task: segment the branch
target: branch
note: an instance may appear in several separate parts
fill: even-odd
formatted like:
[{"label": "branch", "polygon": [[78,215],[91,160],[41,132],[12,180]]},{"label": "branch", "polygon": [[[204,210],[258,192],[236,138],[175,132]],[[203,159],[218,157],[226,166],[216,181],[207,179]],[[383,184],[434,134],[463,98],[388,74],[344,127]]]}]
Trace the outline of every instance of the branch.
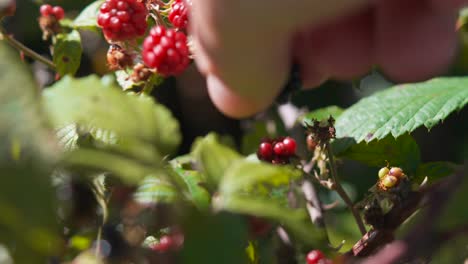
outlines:
[{"label": "branch", "polygon": [[331,169],[331,175],[334,182],[334,189],[339,195],[343,200],[351,211],[353,216],[354,217],[357,224],[362,235],[365,235],[367,231],[366,230],[365,226],[359,214],[355,208],[351,200],[341,185],[338,178],[337,173],[336,165],[333,154],[331,149],[331,145],[327,142],[326,147],[328,156]]},{"label": "branch", "polygon": [[24,45],[6,32],[6,31],[1,25],[0,27],[0,37],[16,49],[22,52],[27,56],[30,57],[35,60],[41,62],[50,68],[54,70],[57,68],[53,62],[37,53]]}]

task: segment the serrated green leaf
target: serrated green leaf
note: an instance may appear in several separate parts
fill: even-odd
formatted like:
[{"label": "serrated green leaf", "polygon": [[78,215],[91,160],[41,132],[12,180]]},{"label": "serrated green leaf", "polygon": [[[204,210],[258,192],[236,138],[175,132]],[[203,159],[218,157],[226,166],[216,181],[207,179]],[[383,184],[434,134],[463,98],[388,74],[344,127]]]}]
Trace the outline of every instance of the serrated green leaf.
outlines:
[{"label": "serrated green leaf", "polygon": [[340,154],[338,156],[362,162],[370,166],[382,167],[386,166],[386,162],[388,161],[389,165],[400,167],[407,173],[414,173],[419,165],[420,163],[420,153],[418,145],[410,135],[406,134],[395,139],[390,135],[381,140],[375,140],[369,143],[365,142],[355,145]]},{"label": "serrated green leaf", "polygon": [[57,35],[55,39],[53,57],[53,61],[56,66],[56,69],[60,76],[64,76],[68,74],[74,75],[77,71],[80,65],[81,61],[82,51],[81,38],[79,33],[77,30],[73,30],[69,33],[62,33]]},{"label": "serrated green leaf", "polygon": [[430,184],[444,177],[451,175],[456,171],[457,165],[453,163],[449,162],[430,162],[426,163],[420,165],[417,169],[415,177],[413,179],[415,183],[420,183],[425,179],[423,178],[427,177]]},{"label": "serrated green leaf", "polygon": [[297,179],[301,176],[301,172],[291,168],[283,166],[277,166],[265,163],[254,162],[243,160],[240,160],[233,162],[225,173],[225,175],[220,184],[219,191],[223,196],[228,197],[234,194],[254,192],[258,194],[269,194],[273,187],[289,186],[290,181]]},{"label": "serrated green leaf", "polygon": [[211,201],[211,196],[204,186],[203,177],[199,172],[191,170],[185,170],[181,168],[173,168],[173,172],[175,173],[174,178],[184,190],[186,198],[190,201],[192,201],[197,208],[202,209],[209,209]]},{"label": "serrated green leaf", "polygon": [[454,77],[452,78],[438,78],[425,82],[419,83],[398,85],[363,99],[348,109],[337,119],[336,126],[337,137],[341,138],[346,137],[354,138],[358,144],[363,140],[368,141],[375,139],[382,139],[390,134],[396,137],[412,131],[423,125],[429,129],[443,120],[452,112],[462,109],[468,101],[468,90],[466,86],[468,83],[468,78],[462,78]]},{"label": "serrated green leaf", "polygon": [[229,167],[233,162],[242,158],[242,156],[233,150],[226,146],[219,143],[218,137],[214,134],[209,134],[204,138],[197,141],[194,145],[193,152],[196,160],[201,167],[206,177],[206,181],[208,185],[212,188],[216,188],[219,183],[227,171]]},{"label": "serrated green leaf", "polygon": [[75,19],[73,22],[73,27],[79,29],[98,30],[97,19],[100,6],[104,3],[104,0],[99,0],[90,4],[84,9],[82,11]]},{"label": "serrated green leaf", "polygon": [[314,119],[319,121],[328,119],[331,115],[334,119],[336,119],[343,113],[344,109],[341,108],[333,105],[333,106],[324,107],[324,108],[317,109],[306,114],[302,117],[301,118],[303,122],[303,123],[312,124],[312,120]]},{"label": "serrated green leaf", "polygon": [[51,165],[56,162],[56,154],[57,150],[50,136],[51,131],[44,124],[44,116],[39,106],[38,88],[30,71],[26,65],[21,62],[16,52],[8,48],[5,43],[0,42],[0,168],[1,173],[0,196],[0,243],[13,248],[10,252],[16,263],[29,263],[46,262],[46,257],[55,254],[58,247],[57,225],[54,200],[55,192],[50,183]]},{"label": "serrated green leaf", "polygon": [[60,81],[44,91],[43,102],[54,126],[59,129],[74,124],[93,133],[105,131],[114,133],[118,140],[133,141],[139,141],[143,144],[148,144],[155,147],[162,154],[170,154],[176,149],[181,139],[178,123],[164,106],[155,103],[153,99],[144,95],[126,94],[116,87],[104,84],[95,76],[77,79],[66,76]]},{"label": "serrated green leaf", "polygon": [[177,199],[177,191],[172,184],[167,180],[167,176],[159,174],[161,175],[153,175],[146,177],[140,184],[137,190],[135,191],[134,196],[135,201],[142,204],[170,203]]}]

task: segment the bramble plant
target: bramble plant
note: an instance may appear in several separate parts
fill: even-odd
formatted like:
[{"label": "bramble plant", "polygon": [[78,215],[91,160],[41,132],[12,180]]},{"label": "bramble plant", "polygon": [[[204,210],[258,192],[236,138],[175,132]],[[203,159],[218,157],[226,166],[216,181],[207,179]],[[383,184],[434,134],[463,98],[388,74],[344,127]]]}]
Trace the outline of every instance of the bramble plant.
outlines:
[{"label": "bramble plant", "polygon": [[[466,166],[460,164],[463,158],[426,162],[422,148],[435,152],[440,150],[416,140],[417,134],[430,135],[430,130],[448,118],[459,118],[468,101],[468,78],[459,76],[439,77],[420,83],[399,84],[368,95],[346,108],[330,106],[305,112],[293,107],[296,90],[290,94],[287,115],[281,114],[283,104],[277,104],[259,117],[246,120],[241,136],[232,137],[212,132],[193,140],[187,139],[183,121],[171,111],[177,106],[164,104],[153,97],[169,81],[191,73],[191,59],[197,56],[189,34],[190,0],[98,0],[75,12],[59,5],[44,4],[35,6],[37,23],[50,54],[40,54],[22,44],[6,27],[9,17],[18,15],[15,0],[0,0],[0,138],[0,168],[3,176],[0,183],[0,263],[66,263],[252,263],[299,263],[303,264],[348,263],[456,263],[468,258],[466,251],[468,224]],[[88,48],[84,40],[88,34],[95,34],[108,52],[96,59],[109,70],[104,74],[89,71],[82,63]],[[32,74],[31,60],[48,68],[56,78],[42,89]],[[461,41],[460,58],[467,50],[466,10],[462,10],[457,24]],[[468,147],[462,138],[457,139],[464,152]],[[190,150],[181,149],[182,142],[191,145]],[[456,129],[467,129],[461,120]]]}]

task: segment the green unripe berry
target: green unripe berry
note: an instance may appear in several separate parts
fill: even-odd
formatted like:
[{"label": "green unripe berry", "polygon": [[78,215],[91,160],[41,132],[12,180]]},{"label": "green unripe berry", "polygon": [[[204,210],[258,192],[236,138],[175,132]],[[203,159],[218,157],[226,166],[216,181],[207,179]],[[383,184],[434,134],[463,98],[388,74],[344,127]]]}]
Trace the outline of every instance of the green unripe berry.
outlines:
[{"label": "green unripe berry", "polygon": [[387,175],[388,175],[388,174],[390,170],[386,167],[384,167],[380,169],[378,173],[379,179],[381,179]]},{"label": "green unripe berry", "polygon": [[389,188],[393,187],[398,183],[398,179],[397,177],[389,175],[382,179],[381,183],[385,188]]}]

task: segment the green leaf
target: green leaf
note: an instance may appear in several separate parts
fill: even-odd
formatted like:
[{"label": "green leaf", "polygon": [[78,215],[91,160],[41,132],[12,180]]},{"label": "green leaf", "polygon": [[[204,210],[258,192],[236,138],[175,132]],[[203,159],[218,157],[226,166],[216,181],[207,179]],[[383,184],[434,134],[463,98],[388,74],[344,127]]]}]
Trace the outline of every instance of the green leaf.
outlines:
[{"label": "green leaf", "polygon": [[342,114],[344,110],[342,108],[332,105],[334,106],[330,106],[323,108],[318,109],[310,112],[301,117],[304,123],[313,124],[312,120],[314,119],[319,121],[328,119],[331,115],[334,119],[336,119]]},{"label": "green leaf", "polygon": [[73,168],[76,167],[82,167],[94,170],[99,173],[109,172],[118,177],[125,183],[131,185],[136,184],[146,176],[150,174],[154,173],[160,169],[157,162],[153,164],[145,164],[144,162],[136,160],[131,157],[107,151],[99,150],[88,148],[81,148],[65,155],[64,160],[65,164]]},{"label": "green leaf", "polygon": [[112,132],[118,140],[134,142],[140,141],[141,145],[148,144],[154,147],[162,154],[169,154],[175,151],[181,139],[178,123],[164,106],[155,103],[153,99],[144,95],[137,95],[132,93],[126,94],[116,87],[111,85],[105,85],[95,76],[77,79],[66,76],[60,81],[44,91],[43,102],[54,126],[58,129],[74,124],[94,134],[104,131]]},{"label": "green leaf", "polygon": [[348,109],[337,119],[336,126],[337,137],[341,138],[346,137],[354,138],[358,144],[363,140],[368,141],[375,139],[382,139],[391,134],[396,137],[412,131],[423,125],[429,129],[443,120],[452,112],[462,109],[468,101],[468,89],[465,88],[468,83],[468,78],[454,78],[438,78],[425,82],[419,83],[398,85],[363,99]]},{"label": "green leaf", "polygon": [[423,178],[427,177],[430,184],[444,177],[451,175],[456,171],[457,165],[453,163],[449,162],[431,162],[429,163],[425,163],[420,165],[417,169],[416,174],[414,179],[415,183],[420,183],[425,179]]},{"label": "green leaf", "polygon": [[243,217],[225,213],[221,213],[214,215],[201,214],[195,211],[195,212],[187,216],[183,229],[184,231],[184,247],[180,254],[180,259],[179,263],[228,264],[234,264],[247,263],[247,257],[245,253],[245,249],[247,245],[248,237],[246,222]]},{"label": "green leaf", "polygon": [[54,44],[53,61],[56,66],[56,69],[60,76],[64,76],[68,74],[74,75],[79,68],[81,61],[82,52],[81,39],[79,32],[77,30],[73,30],[69,33],[62,33],[57,35]]},{"label": "green leaf", "polygon": [[189,201],[193,202],[196,207],[200,209],[209,209],[211,201],[211,196],[207,189],[204,187],[203,176],[199,172],[192,170],[184,170],[183,168],[177,167],[172,170],[174,173],[174,180],[178,181],[179,185],[184,191],[185,196]]},{"label": "green leaf", "polygon": [[46,257],[55,254],[58,247],[56,212],[54,201],[55,192],[50,183],[50,176],[52,164],[56,162],[56,154],[57,150],[50,136],[50,131],[44,124],[44,117],[38,103],[38,87],[28,67],[20,61],[16,51],[11,51],[7,45],[0,42],[0,115],[0,169],[1,173],[0,196],[0,242],[7,246],[11,246],[14,250],[10,250],[16,263],[31,263],[46,262]]},{"label": "green leaf", "polygon": [[267,195],[274,187],[289,186],[290,181],[297,179],[302,175],[300,171],[284,166],[277,166],[265,163],[246,161],[248,160],[238,160],[240,161],[233,162],[226,172],[224,177],[221,182],[219,189],[219,193],[225,197],[229,197],[234,194],[241,193],[253,193]]},{"label": "green leaf", "polygon": [[171,183],[167,179],[167,175],[158,174],[160,175],[152,175],[147,177],[143,180],[134,194],[134,200],[142,204],[170,203],[177,199],[177,191]]},{"label": "green leaf", "polygon": [[84,9],[82,11],[76,18],[73,22],[73,27],[79,29],[98,30],[97,19],[99,11],[99,9],[102,3],[104,3],[104,0],[99,0],[94,2],[89,5]]},{"label": "green leaf", "polygon": [[418,145],[410,135],[406,134],[395,139],[390,135],[381,140],[375,140],[369,143],[365,142],[362,142],[349,148],[345,151],[339,154],[338,156],[362,162],[370,166],[385,167],[387,160],[390,166],[394,166],[401,167],[406,173],[411,172],[415,172],[420,162],[420,153]]},{"label": "green leaf", "polygon": [[319,247],[317,248],[325,247],[325,233],[314,226],[310,220],[309,216],[304,208],[297,209],[293,209],[273,203],[269,199],[250,197],[239,195],[232,195],[228,197],[221,195],[215,204],[216,209],[227,211],[235,213],[246,214],[269,219],[278,222],[291,232],[295,238],[309,246]]},{"label": "green leaf", "polygon": [[233,150],[226,146],[219,143],[219,138],[214,134],[209,134],[204,138],[197,141],[194,145],[193,151],[196,160],[201,167],[206,177],[206,182],[210,187],[215,188],[221,180],[226,172],[228,168],[233,162],[242,158],[242,156]]}]

